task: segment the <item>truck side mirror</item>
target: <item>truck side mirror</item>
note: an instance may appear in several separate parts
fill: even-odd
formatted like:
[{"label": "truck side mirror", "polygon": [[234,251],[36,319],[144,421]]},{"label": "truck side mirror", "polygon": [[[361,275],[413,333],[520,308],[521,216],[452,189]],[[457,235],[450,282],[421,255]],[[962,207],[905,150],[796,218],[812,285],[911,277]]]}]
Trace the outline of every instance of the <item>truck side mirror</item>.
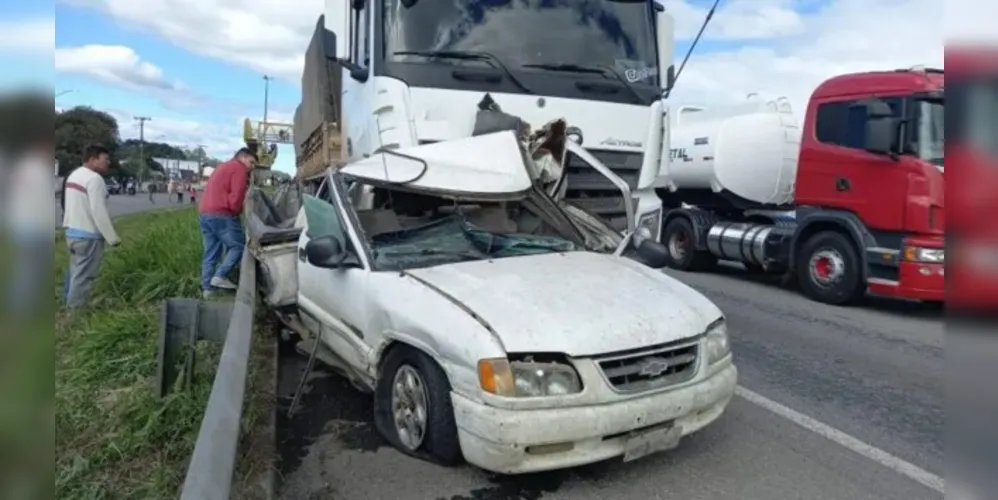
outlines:
[{"label": "truck side mirror", "polygon": [[865,149],[870,152],[878,154],[889,155],[896,154],[896,149],[899,126],[899,119],[892,117],[880,117],[867,120],[864,141]]},{"label": "truck side mirror", "polygon": [[[889,105],[881,99],[872,98],[855,104],[851,107],[850,112],[856,119],[861,120],[864,127],[864,149],[872,153],[886,155],[893,155],[897,153],[896,149],[900,122]],[[851,124],[859,125],[856,121],[850,120]]]},{"label": "truck side mirror", "polygon": [[657,38],[656,41],[659,60],[658,66],[660,86],[663,94],[668,93],[673,87],[675,80],[674,51],[675,33],[675,21],[671,14],[663,10],[661,11],[656,11],[656,17],[655,21]]},{"label": "truck side mirror", "polygon": [[345,259],[345,253],[340,242],[335,236],[330,235],[312,239],[305,245],[305,255],[308,262],[316,267],[327,268],[338,268]]}]

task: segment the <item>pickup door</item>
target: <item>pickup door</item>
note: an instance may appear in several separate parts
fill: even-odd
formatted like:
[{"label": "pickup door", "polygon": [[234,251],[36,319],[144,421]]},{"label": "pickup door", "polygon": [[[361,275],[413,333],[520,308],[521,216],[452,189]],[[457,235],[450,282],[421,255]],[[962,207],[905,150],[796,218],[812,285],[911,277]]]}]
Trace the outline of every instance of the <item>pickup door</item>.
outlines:
[{"label": "pickup door", "polygon": [[[355,255],[356,259],[350,259],[353,263],[334,268],[321,267],[311,264],[306,255],[306,246],[313,237],[333,236],[340,241],[342,248],[351,249],[363,248],[357,239],[357,235],[346,219],[343,202],[331,177],[328,173],[324,188],[319,189],[318,196],[306,196],[303,201],[305,224],[298,241],[298,306],[305,315],[302,319],[310,329],[318,330],[321,338],[332,350],[356,370],[366,373],[368,366],[369,342],[378,340],[365,335],[370,329],[370,266],[365,255]],[[319,324],[313,325],[311,319]]]}]

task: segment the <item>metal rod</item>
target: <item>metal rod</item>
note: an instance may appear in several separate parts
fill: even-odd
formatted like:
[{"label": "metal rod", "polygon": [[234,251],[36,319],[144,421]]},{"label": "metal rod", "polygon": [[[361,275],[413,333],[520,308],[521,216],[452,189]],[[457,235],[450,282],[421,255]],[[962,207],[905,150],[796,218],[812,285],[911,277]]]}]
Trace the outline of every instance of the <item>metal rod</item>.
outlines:
[{"label": "metal rod", "polygon": [[289,406],[287,414],[288,418],[292,418],[294,413],[296,410],[304,390],[305,385],[310,374],[313,368],[316,357],[320,344],[320,338],[316,335],[313,339],[313,344],[307,364],[296,389],[294,396]]}]

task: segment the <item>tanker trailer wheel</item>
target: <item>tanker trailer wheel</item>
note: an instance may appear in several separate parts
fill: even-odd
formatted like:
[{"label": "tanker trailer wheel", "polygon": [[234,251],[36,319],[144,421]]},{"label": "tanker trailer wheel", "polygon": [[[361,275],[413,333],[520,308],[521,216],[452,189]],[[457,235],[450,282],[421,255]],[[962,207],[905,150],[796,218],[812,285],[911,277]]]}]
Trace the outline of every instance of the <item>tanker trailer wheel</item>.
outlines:
[{"label": "tanker trailer wheel", "polygon": [[696,250],[694,243],[694,230],[691,222],[684,217],[677,217],[668,222],[662,235],[662,239],[668,251],[667,264],[670,268],[686,271],[701,271],[711,269],[717,262],[717,258],[708,252]]},{"label": "tanker trailer wheel", "polygon": [[861,263],[854,245],[848,237],[836,231],[826,231],[814,235],[805,242],[797,259],[796,273],[803,293],[812,300],[833,305],[842,305],[854,302],[861,298],[865,291],[861,278]]},{"label": "tanker trailer wheel", "polygon": [[451,398],[451,387],[446,375],[434,360],[419,350],[399,344],[386,354],[375,390],[375,424],[392,445],[409,455],[445,466],[457,465],[463,461]]}]

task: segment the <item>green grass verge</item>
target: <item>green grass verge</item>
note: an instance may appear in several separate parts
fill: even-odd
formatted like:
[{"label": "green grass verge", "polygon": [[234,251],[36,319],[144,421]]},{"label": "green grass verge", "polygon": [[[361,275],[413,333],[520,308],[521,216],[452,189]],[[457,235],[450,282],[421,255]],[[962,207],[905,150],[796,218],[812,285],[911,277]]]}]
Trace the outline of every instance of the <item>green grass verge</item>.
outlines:
[{"label": "green grass verge", "polygon": [[[123,242],[120,247],[107,250],[92,301],[92,307],[76,313],[58,312],[55,336],[56,461],[55,482],[56,498],[75,499],[131,498],[140,499],[175,498],[183,481],[210,390],[220,346],[199,345],[193,388],[160,399],[154,391],[159,317],[163,299],[174,297],[197,297],[200,292],[199,278],[202,244],[194,208],[121,217],[114,222]],[[61,296],[63,277],[67,264],[66,244],[57,236],[55,273],[56,297]],[[262,408],[247,412],[244,429],[250,429]]]}]

